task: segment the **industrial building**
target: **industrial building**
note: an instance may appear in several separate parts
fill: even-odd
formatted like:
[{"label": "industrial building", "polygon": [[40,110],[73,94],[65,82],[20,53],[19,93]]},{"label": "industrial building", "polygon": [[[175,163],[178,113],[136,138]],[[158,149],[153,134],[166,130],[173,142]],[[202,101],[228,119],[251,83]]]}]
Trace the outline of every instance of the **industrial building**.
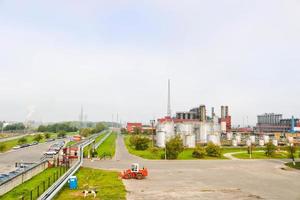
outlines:
[{"label": "industrial building", "polygon": [[207,116],[206,111],[206,105],[199,105],[201,106],[192,109],[186,112],[177,112],[175,117],[168,116],[164,118],[158,119],[156,130],[156,139],[158,147],[164,147],[166,142],[172,137],[176,135],[180,135],[182,139],[185,146],[191,148],[195,147],[197,143],[198,144],[204,144],[211,141],[216,144],[220,144],[220,138],[222,133],[226,133],[230,131],[231,127],[231,116],[229,116],[229,110],[228,106],[221,106],[221,117],[218,117],[215,113],[214,109],[212,107],[211,116]]},{"label": "industrial building", "polygon": [[289,119],[283,119],[282,114],[266,113],[265,114],[257,116],[257,124],[255,128],[255,131],[264,133],[281,132],[300,132],[300,120],[293,117]]}]

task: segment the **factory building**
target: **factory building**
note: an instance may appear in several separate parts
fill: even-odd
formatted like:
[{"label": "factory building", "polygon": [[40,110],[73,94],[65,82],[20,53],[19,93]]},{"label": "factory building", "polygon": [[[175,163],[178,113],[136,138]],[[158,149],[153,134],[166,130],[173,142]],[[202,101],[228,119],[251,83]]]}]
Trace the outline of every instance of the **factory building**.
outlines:
[{"label": "factory building", "polygon": [[229,116],[229,111],[228,106],[221,106],[221,117],[219,118],[215,113],[214,107],[213,109],[212,107],[211,116],[207,116],[206,111],[206,105],[201,105],[198,107],[194,108],[189,111],[185,112],[177,112],[174,118],[170,117],[166,117],[158,120],[157,127],[156,126],[157,134],[157,146],[161,147],[165,147],[165,142],[175,135],[180,135],[182,139],[185,146],[191,148],[195,147],[197,143],[198,144],[210,142],[210,141],[216,144],[220,144],[221,133],[227,133],[231,128],[231,116]]},{"label": "factory building", "polygon": [[256,131],[259,132],[299,132],[300,130],[300,120],[293,117],[289,119],[283,119],[282,114],[266,113],[265,114],[257,116],[257,124],[255,128]]}]

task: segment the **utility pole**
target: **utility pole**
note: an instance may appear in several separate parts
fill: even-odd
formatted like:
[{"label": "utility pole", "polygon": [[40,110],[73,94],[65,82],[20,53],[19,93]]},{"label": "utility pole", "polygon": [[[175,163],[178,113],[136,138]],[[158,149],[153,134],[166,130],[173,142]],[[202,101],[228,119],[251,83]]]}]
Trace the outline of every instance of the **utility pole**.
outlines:
[{"label": "utility pole", "polygon": [[154,126],[155,120],[150,120],[151,125],[152,137],[152,147],[154,147]]}]

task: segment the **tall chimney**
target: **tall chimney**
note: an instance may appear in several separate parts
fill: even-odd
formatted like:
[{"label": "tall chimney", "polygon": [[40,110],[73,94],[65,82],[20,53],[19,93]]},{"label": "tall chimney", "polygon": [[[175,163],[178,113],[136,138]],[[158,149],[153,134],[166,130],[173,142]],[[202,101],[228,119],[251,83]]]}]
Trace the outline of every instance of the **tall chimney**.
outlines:
[{"label": "tall chimney", "polygon": [[225,117],[228,117],[229,115],[229,110],[228,106],[225,106]]},{"label": "tall chimney", "polygon": [[213,106],[212,108],[211,112],[212,111],[211,116],[213,119],[215,115],[214,108]]},{"label": "tall chimney", "polygon": [[221,106],[221,119],[224,119],[225,117],[225,107],[223,106]]},{"label": "tall chimney", "polygon": [[200,105],[200,109],[199,107],[200,113],[200,120],[201,122],[205,122],[206,120],[206,109],[205,105]]}]

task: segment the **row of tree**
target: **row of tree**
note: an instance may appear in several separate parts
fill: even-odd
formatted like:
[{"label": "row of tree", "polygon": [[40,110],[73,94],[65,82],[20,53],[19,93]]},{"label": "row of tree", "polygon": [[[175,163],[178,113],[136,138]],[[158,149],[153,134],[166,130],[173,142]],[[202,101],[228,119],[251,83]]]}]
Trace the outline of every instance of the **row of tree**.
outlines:
[{"label": "row of tree", "polygon": [[107,125],[101,122],[99,122],[99,124],[98,122],[94,128],[84,128],[80,129],[80,130],[79,134],[84,137],[87,137],[93,134],[101,132],[108,128],[109,127],[105,126]]},{"label": "row of tree", "polygon": [[56,133],[61,131],[70,132],[75,132],[79,130],[69,122],[65,122],[63,123],[58,123],[46,125],[41,125],[39,126],[37,131],[40,132],[52,132]]},{"label": "row of tree", "polygon": [[18,123],[10,124],[3,127],[3,122],[1,124],[1,128],[2,130],[2,126],[4,131],[14,131],[23,130],[25,129],[25,125],[22,123]]}]

